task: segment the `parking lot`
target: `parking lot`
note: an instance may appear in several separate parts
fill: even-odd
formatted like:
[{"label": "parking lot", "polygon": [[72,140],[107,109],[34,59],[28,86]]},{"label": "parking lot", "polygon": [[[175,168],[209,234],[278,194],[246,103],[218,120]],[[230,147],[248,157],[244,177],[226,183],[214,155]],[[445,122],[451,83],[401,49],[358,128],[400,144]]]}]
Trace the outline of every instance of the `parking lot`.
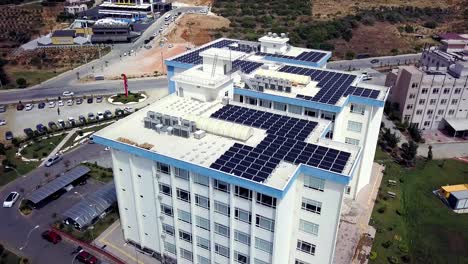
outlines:
[{"label": "parking lot", "polygon": [[[27,128],[36,129],[36,125],[41,124],[47,127],[50,121],[57,123],[58,120],[62,120],[66,121],[71,117],[78,121],[80,115],[87,117],[89,113],[93,113],[95,117],[99,111],[103,113],[107,110],[111,111],[113,115],[118,107],[123,110],[125,106],[114,105],[107,102],[107,98],[103,98],[102,102],[98,103],[95,97],[92,103],[88,103],[86,99],[80,104],[76,104],[76,97],[73,101],[73,105],[67,105],[68,99],[62,99],[64,106],[58,106],[58,100],[52,100],[56,103],[54,107],[49,107],[47,101],[43,109],[38,108],[38,102],[34,102],[34,107],[30,110],[24,109],[20,111],[16,110],[16,105],[8,105],[6,113],[0,113],[0,119],[6,120],[7,124],[2,126],[0,126],[1,140],[4,140],[5,132],[8,131],[12,131],[14,137],[21,137],[25,136],[23,129]],[[156,89],[146,93],[148,95],[148,99],[143,102],[130,105],[131,111],[133,111],[137,108],[141,108],[153,102],[166,95],[168,92],[166,88],[162,89]],[[29,102],[22,102],[25,105]]]}]

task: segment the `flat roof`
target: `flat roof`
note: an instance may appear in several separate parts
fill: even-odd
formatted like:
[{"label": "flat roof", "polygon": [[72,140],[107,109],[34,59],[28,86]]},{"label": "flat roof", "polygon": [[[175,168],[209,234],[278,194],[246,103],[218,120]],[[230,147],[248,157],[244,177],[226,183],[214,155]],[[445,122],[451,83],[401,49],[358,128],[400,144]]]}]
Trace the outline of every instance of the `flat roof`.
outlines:
[{"label": "flat roof", "polygon": [[52,37],[74,37],[75,35],[75,30],[57,30],[52,33]]},{"label": "flat roof", "polygon": [[464,199],[468,199],[468,190],[460,190],[462,191],[457,191],[451,192],[452,197],[453,196],[459,200]]},{"label": "flat roof", "polygon": [[30,201],[35,204],[36,204],[42,201],[73,182],[83,176],[87,174],[90,170],[88,167],[80,165],[66,172],[62,175],[36,190],[30,195],[26,199]]},{"label": "flat roof", "polygon": [[[322,139],[330,123],[329,121],[306,117],[284,112],[239,104],[234,102],[224,105],[220,101],[204,102],[171,94],[96,133],[96,136],[140,148],[167,157],[193,164],[230,175],[235,178],[242,178],[277,189],[283,190],[297,170],[300,164],[306,165],[324,171],[349,177],[352,173],[354,164],[359,152],[360,147],[328,140]],[[226,122],[233,123],[250,128],[253,133],[246,141],[236,139],[225,134],[207,131],[206,136],[200,139],[171,135],[167,133],[159,133],[152,129],[145,128],[144,119],[148,116],[148,111],[188,120],[192,120],[194,116],[201,118],[203,122],[214,122],[213,126],[224,126]],[[239,158],[239,166],[235,168],[228,168]],[[261,159],[265,159],[264,164],[256,165]],[[259,149],[264,153],[256,153]],[[278,151],[269,155],[270,151]],[[241,167],[246,170],[240,172]]]},{"label": "flat roof", "polygon": [[464,118],[444,118],[445,121],[456,131],[467,131],[468,129],[468,119]]},{"label": "flat roof", "polygon": [[210,48],[200,52],[200,56],[205,57],[213,58],[217,55],[218,59],[224,60],[228,60],[233,61],[245,55],[245,53],[228,49],[214,48]]}]

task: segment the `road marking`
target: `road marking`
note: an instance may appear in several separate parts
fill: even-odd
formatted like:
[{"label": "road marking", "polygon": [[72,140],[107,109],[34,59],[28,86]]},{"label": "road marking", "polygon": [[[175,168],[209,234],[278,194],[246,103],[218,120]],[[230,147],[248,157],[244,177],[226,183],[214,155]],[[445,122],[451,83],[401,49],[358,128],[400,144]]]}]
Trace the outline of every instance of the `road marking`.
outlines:
[{"label": "road marking", "polygon": [[122,254],[126,256],[128,258],[134,261],[138,264],[145,264],[145,263],[135,258],[131,255],[124,251],[118,247],[114,245],[108,241],[104,239],[101,239],[103,240],[99,240],[109,246],[118,251]]}]

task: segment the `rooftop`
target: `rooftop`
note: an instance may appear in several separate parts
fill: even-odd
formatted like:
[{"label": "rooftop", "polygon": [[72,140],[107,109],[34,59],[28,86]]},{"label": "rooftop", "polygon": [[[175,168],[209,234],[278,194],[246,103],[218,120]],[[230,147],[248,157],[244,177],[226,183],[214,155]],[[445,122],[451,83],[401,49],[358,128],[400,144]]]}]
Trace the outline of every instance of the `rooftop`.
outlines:
[{"label": "rooftop", "polygon": [[74,37],[75,35],[75,30],[57,30],[52,33],[52,37]]},{"label": "rooftop", "polygon": [[[200,166],[215,172],[254,182],[280,190],[284,189],[301,164],[323,171],[348,177],[352,174],[353,165],[358,155],[359,147],[324,139],[321,136],[325,134],[331,122],[268,109],[268,113],[257,107],[241,105],[234,102],[224,105],[221,101],[203,102],[188,98],[183,98],[172,94],[98,132],[96,137],[131,145],[160,155]],[[175,129],[180,126],[172,123],[164,129],[162,124],[167,124],[166,120],[174,120],[181,123],[185,120],[194,121],[197,128],[202,127],[207,134],[199,139],[192,136],[178,136],[162,131]],[[148,118],[149,113],[160,115],[164,119]],[[145,124],[146,120],[152,124]]]}]

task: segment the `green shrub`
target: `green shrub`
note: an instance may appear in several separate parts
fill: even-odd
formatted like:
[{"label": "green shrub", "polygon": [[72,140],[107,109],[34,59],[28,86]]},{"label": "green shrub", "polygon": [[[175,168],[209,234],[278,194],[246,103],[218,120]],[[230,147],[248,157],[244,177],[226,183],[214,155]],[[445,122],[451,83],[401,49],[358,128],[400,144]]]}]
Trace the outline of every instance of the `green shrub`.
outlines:
[{"label": "green shrub", "polygon": [[397,257],[393,256],[389,256],[388,259],[389,263],[394,264],[399,264],[399,259]]},{"label": "green shrub", "polygon": [[392,246],[393,242],[390,240],[385,241],[387,242],[382,243],[382,247],[386,248],[390,248],[388,247]]},{"label": "green shrub", "polygon": [[370,260],[376,260],[378,255],[377,252],[373,251],[371,251],[369,257]]},{"label": "green shrub", "polygon": [[407,245],[402,243],[398,245],[398,249],[403,253],[408,253],[409,251],[409,249]]}]

